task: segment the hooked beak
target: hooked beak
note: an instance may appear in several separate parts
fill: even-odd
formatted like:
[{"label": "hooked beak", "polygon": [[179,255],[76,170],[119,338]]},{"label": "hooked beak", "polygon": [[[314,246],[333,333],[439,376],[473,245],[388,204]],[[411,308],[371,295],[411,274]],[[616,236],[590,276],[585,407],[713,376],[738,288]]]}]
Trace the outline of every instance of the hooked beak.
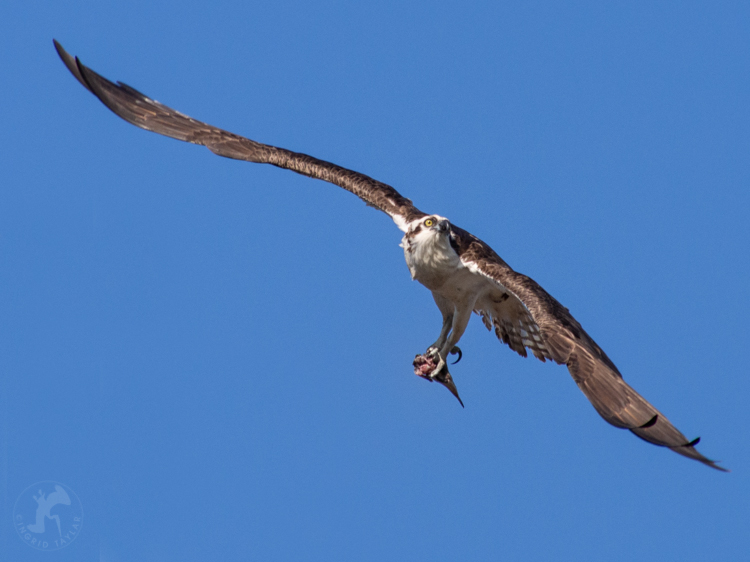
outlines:
[{"label": "hooked beak", "polygon": [[448,231],[450,227],[450,222],[446,219],[442,219],[444,220],[440,220],[437,224],[432,227],[432,229],[437,231],[443,233]]}]

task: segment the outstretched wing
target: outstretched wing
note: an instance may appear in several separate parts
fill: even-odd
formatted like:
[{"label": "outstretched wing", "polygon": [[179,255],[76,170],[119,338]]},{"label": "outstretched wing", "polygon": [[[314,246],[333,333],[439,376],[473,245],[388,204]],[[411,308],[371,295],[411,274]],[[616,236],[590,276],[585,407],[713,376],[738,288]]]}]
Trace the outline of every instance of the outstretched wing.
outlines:
[{"label": "outstretched wing", "polygon": [[473,272],[488,279],[492,287],[477,303],[474,310],[481,316],[488,329],[494,327],[497,336],[519,354],[527,356],[526,348],[543,361],[548,359],[567,366],[574,380],[601,416],[612,425],[628,429],[639,437],[651,443],[669,448],[679,454],[699,461],[718,470],[726,470],[702,455],[694,448],[700,439],[690,441],[662,414],[625,382],[615,365],[565,308],[532,279],[513,270],[485,243],[462,229],[452,226],[453,245],[463,264]]},{"label": "outstretched wing", "polygon": [[388,214],[401,229],[406,230],[405,224],[426,215],[414,206],[410,200],[402,196],[392,187],[365,175],[307,155],[260,143],[193,119],[150,98],[121,82],[113,83],[82,64],[77,57],[71,57],[55,39],[54,44],[60,57],[74,77],[112,111],[125,120],[141,128],[180,140],[205,146],[215,154],[234,159],[270,164],[337,185],[358,196],[368,204]]},{"label": "outstretched wing", "polygon": [[[627,428],[646,441],[669,448],[682,455],[699,461],[719,470],[725,470],[699,453],[694,447],[698,440],[690,442],[656,409],[623,381],[617,368],[566,309],[531,279],[514,271],[488,246],[465,231],[452,226],[454,244],[463,263],[476,274],[483,276],[494,286],[476,307],[489,329],[494,325],[497,336],[524,357],[528,348],[541,360],[549,359],[567,365],[575,381],[605,420],[618,427]],[[390,186],[362,174],[310,156],[263,144],[193,119],[151,99],[125,84],[110,82],[67,53],[58,42],[53,41],[59,56],[76,79],[117,115],[138,127],[180,140],[205,146],[220,156],[253,162],[270,164],[337,185],[358,196],[368,204],[386,213],[406,232],[406,224],[426,215]]]}]

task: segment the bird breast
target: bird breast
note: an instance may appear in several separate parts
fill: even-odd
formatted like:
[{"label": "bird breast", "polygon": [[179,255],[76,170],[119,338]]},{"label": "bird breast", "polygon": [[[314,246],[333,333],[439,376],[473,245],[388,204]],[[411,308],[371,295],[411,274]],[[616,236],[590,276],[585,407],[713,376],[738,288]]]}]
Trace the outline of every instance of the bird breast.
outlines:
[{"label": "bird breast", "polygon": [[458,255],[451,246],[446,234],[429,231],[413,237],[404,236],[402,243],[406,261],[413,279],[418,281],[429,289],[434,291],[439,289],[463,266]]}]

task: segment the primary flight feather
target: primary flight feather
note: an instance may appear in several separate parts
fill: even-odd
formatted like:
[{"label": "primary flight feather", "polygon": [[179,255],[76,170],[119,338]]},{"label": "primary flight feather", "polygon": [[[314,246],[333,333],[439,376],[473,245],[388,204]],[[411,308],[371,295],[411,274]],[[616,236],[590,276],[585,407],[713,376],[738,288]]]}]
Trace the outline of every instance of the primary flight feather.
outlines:
[{"label": "primary flight feather", "polygon": [[565,308],[532,279],[513,270],[485,243],[441,216],[422,212],[392,187],[362,174],[307,155],[263,144],[193,119],[151,99],[125,84],[110,82],[67,53],[58,42],[53,41],[59,56],[76,79],[117,115],[138,127],[180,140],[205,146],[219,156],[272,165],[335,184],[358,196],[368,204],[388,214],[404,233],[401,244],[412,277],[430,290],[443,317],[441,332],[436,342],[414,360],[415,373],[430,381],[435,380],[446,386],[461,401],[446,363],[449,354],[461,353],[457,345],[473,312],[480,316],[485,326],[513,350],[525,357],[528,349],[541,361],[551,360],[567,366],[574,380],[601,416],[612,425],[627,429],[648,442],[669,448],[679,454],[720,470],[726,470],[695,450],[698,439],[690,441],[655,408],[626,383],[615,365]]}]

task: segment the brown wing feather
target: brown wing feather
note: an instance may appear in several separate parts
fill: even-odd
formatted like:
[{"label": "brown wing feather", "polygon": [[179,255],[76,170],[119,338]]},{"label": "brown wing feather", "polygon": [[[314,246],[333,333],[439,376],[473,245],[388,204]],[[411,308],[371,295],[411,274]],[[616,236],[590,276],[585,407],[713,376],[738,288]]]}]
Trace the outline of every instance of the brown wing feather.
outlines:
[{"label": "brown wing feather", "polygon": [[[488,328],[494,326],[497,336],[524,357],[528,347],[540,360],[550,359],[567,365],[575,381],[605,420],[618,427],[627,428],[646,441],[670,448],[680,454],[725,471],[695,450],[696,441],[690,442],[658,411],[623,381],[618,369],[566,309],[531,279],[514,271],[488,246],[462,229],[452,226],[455,245],[462,261],[498,285],[498,291],[492,294],[493,302],[479,312]],[[58,42],[53,41],[59,56],[76,79],[117,115],[138,127],[180,140],[205,146],[219,156],[259,163],[267,163],[337,185],[355,194],[368,204],[385,212],[402,225],[426,215],[390,186],[365,175],[307,155],[260,143],[193,119],[158,102],[122,83],[112,83],[84,65],[66,52]]]},{"label": "brown wing feather", "polygon": [[694,459],[719,470],[725,470],[693,448],[697,441],[690,442],[668,419],[624,381],[616,366],[573,317],[570,312],[533,280],[512,270],[487,244],[460,228],[452,226],[454,245],[463,263],[496,284],[498,289],[489,293],[490,305],[479,311],[486,326],[494,325],[497,336],[521,355],[526,356],[525,348],[529,348],[541,360],[549,359],[567,366],[574,380],[601,416],[612,425],[628,429],[640,438],[657,445],[667,447],[681,455]]},{"label": "brown wing feather", "polygon": [[259,163],[266,163],[335,184],[358,196],[371,206],[383,211],[399,222],[409,222],[426,215],[414,206],[410,200],[402,196],[392,187],[365,175],[307,155],[260,143],[196,120],[149,98],[136,90],[122,83],[114,83],[104,78],[67,53],[58,42],[54,41],[55,48],[63,62],[76,79],[112,111],[125,120],[138,127],[183,141],[205,146],[218,155],[235,159]]}]

